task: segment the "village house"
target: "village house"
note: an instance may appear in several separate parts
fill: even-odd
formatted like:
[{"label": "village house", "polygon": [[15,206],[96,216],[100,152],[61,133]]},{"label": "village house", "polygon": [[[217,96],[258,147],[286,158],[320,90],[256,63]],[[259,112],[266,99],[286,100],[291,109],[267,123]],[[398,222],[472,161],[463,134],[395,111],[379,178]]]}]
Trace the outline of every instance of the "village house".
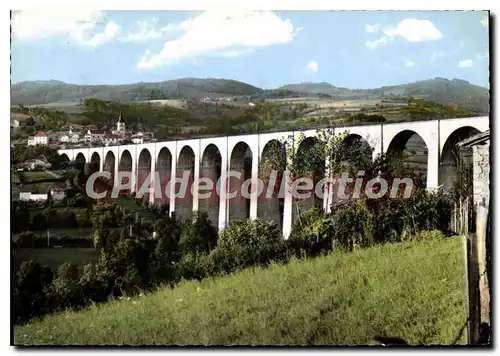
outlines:
[{"label": "village house", "polygon": [[102,142],[105,135],[105,132],[98,130],[89,129],[86,134],[84,138],[85,142],[88,143],[93,143]]},{"label": "village house", "polygon": [[35,136],[30,136],[28,139],[27,145],[29,146],[44,145],[48,145],[48,137],[44,132],[40,131],[35,134]]},{"label": "village house", "polygon": [[104,145],[108,146],[109,145],[119,144],[122,138],[122,137],[108,133],[104,135],[103,140]]},{"label": "village house", "polygon": [[20,125],[20,121],[16,119],[11,119],[11,128],[18,128]]}]

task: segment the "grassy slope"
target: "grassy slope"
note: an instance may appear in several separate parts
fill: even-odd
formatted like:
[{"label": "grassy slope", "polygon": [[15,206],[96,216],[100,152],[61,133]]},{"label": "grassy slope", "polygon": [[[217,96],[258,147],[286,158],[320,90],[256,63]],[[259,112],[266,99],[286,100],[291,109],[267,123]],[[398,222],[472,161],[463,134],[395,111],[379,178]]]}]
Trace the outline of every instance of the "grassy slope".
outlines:
[{"label": "grassy slope", "polygon": [[375,335],[404,338],[410,344],[449,344],[454,340],[464,322],[464,302],[460,242],[458,237],[446,240],[379,246],[352,253],[333,253],[327,257],[304,261],[294,261],[286,266],[272,266],[269,270],[251,269],[223,278],[186,283],[174,289],[161,289],[156,293],[95,306],[87,311],[61,313],[14,329],[15,344],[198,344],[281,345],[304,344],[371,344]]}]

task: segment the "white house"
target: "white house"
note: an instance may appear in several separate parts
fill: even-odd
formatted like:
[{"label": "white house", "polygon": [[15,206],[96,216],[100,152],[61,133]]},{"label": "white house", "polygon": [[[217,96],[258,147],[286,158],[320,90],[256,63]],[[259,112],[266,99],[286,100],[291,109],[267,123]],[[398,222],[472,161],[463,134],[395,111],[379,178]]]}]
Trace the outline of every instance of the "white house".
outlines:
[{"label": "white house", "polygon": [[142,144],[144,140],[142,133],[139,136],[139,134],[132,136],[131,137],[131,141],[135,144]]},{"label": "white house", "polygon": [[70,137],[66,134],[62,134],[64,135],[59,136],[59,142],[62,143],[68,143],[70,141]]},{"label": "white house", "polygon": [[12,128],[16,128],[20,126],[20,121],[16,119],[11,119],[11,126]]},{"label": "white house", "polygon": [[111,144],[117,144],[120,142],[121,138],[120,136],[107,134],[103,137],[103,144],[107,146]]},{"label": "white house", "polygon": [[84,138],[85,140],[85,142],[89,142],[93,143],[95,142],[99,142],[103,141],[105,134],[105,133],[99,130],[93,130],[89,129],[87,132],[87,133]]},{"label": "white house", "polygon": [[47,193],[43,194],[44,193],[40,194],[29,192],[20,192],[19,195],[19,200],[24,201],[43,201],[47,200]]},{"label": "white house", "polygon": [[37,132],[35,136],[31,136],[28,138],[28,142],[27,145],[30,146],[43,145],[47,145],[48,143],[48,139],[47,134],[46,136],[44,132]]}]

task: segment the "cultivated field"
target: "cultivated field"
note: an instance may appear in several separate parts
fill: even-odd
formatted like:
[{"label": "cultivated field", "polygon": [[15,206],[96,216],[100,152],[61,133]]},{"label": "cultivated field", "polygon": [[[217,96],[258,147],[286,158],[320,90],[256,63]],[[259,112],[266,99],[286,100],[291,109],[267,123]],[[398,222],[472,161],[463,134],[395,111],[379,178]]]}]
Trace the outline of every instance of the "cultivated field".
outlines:
[{"label": "cultivated field", "polygon": [[465,322],[464,285],[460,241],[457,237],[416,243],[386,244],[350,253],[335,252],[326,257],[302,261],[296,260],[285,266],[274,265],[267,269],[248,269],[229,276],[182,284],[174,289],[163,288],[154,293],[92,306],[88,311],[68,311],[14,328],[14,343],[18,345],[231,345],[359,345],[374,344],[376,336],[402,338],[409,344],[448,345],[454,342],[465,343],[465,336],[460,331]]}]

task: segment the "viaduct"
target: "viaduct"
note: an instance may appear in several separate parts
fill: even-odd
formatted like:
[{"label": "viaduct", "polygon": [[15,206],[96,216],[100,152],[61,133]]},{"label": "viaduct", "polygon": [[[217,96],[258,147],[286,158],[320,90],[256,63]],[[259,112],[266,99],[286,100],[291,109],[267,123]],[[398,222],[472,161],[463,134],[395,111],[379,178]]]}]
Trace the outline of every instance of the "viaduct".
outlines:
[{"label": "viaduct", "polygon": [[[263,194],[246,199],[238,193],[234,199],[225,198],[228,193],[240,191],[245,180],[250,180],[252,186],[256,185],[259,177],[259,165],[265,160],[270,148],[291,135],[296,138],[300,131],[290,131],[193,139],[99,147],[84,147],[58,150],[59,154],[69,160],[79,164],[92,163],[96,170],[110,172],[113,184],[118,184],[113,179],[121,171],[132,172],[130,193],[141,187],[151,172],[158,172],[159,184],[163,192],[169,182],[181,177],[186,170],[190,172],[187,193],[182,199],[174,195],[175,185],[170,183],[170,196],[163,194],[160,199],[153,194],[145,194],[145,198],[151,203],[168,205],[170,214],[182,219],[190,218],[193,211],[202,211],[207,213],[212,223],[220,229],[224,228],[231,220],[254,219],[273,220],[279,224],[286,239],[291,230],[294,215],[290,193],[285,194],[284,199],[280,199],[276,193],[269,199]],[[336,133],[347,131],[348,135],[367,142],[372,148],[372,159],[382,153],[389,153],[394,150],[407,151],[406,155],[422,172],[428,188],[435,188],[441,186],[450,187],[456,172],[456,162],[453,151],[456,143],[465,138],[489,129],[489,116],[447,119],[337,127],[333,128]],[[202,198],[196,191],[191,195],[190,186],[203,178],[209,178],[216,182],[221,176],[225,178],[228,171],[241,172],[241,179],[233,178],[227,181],[222,179],[220,185],[220,194],[211,194],[209,198]],[[299,151],[307,149],[309,141],[317,135],[317,129],[303,131],[307,139],[302,141]],[[328,196],[323,203],[326,208]]]}]

